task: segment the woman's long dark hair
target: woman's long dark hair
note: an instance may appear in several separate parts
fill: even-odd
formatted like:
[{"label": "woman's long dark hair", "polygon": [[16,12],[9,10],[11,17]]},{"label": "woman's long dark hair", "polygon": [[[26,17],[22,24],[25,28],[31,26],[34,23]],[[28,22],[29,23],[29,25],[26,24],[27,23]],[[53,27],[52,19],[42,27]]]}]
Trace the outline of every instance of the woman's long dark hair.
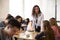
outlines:
[{"label": "woman's long dark hair", "polygon": [[43,22],[44,30],[46,30],[49,31],[47,30],[51,31],[52,30],[50,24],[48,20],[44,20]]},{"label": "woman's long dark hair", "polygon": [[47,40],[55,40],[54,33],[50,25],[49,21],[45,20],[44,22],[43,20],[43,24],[45,33]]},{"label": "woman's long dark hair", "polygon": [[35,5],[32,10],[32,16],[33,16],[37,15],[35,13],[35,7],[38,7],[39,9],[38,15],[39,13],[40,15],[41,11],[38,5]]},{"label": "woman's long dark hair", "polygon": [[58,29],[59,34],[60,32],[60,30],[58,26],[57,22],[55,18],[50,18],[49,22],[50,22],[51,27],[56,26]]}]

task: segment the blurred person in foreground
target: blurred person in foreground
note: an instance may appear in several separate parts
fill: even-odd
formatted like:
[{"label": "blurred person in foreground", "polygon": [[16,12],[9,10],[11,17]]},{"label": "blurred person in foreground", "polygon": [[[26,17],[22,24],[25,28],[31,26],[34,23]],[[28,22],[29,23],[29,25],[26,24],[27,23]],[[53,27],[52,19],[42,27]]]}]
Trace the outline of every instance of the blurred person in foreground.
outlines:
[{"label": "blurred person in foreground", "polygon": [[19,31],[20,30],[20,26],[21,26],[18,21],[14,19],[10,19],[5,28],[1,28],[0,31],[0,40],[12,40],[12,36],[16,34],[15,33]]}]

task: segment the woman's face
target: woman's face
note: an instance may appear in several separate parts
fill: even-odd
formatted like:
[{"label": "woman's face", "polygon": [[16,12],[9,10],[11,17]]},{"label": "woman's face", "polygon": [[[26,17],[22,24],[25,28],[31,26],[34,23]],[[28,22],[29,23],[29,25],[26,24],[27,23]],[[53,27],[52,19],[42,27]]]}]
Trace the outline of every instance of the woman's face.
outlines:
[{"label": "woman's face", "polygon": [[17,22],[21,22],[21,18],[17,19],[19,21]]},{"label": "woman's face", "polygon": [[37,7],[35,7],[35,13],[38,14],[39,12],[39,8]]}]

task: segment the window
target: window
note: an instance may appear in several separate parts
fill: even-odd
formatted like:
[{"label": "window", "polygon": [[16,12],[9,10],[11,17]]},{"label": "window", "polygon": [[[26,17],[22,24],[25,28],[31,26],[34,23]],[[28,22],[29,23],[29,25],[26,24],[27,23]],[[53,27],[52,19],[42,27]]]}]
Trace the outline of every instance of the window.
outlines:
[{"label": "window", "polygon": [[23,0],[9,0],[9,11],[10,9],[9,13],[13,15],[15,18],[16,15],[20,15],[20,16],[24,17],[23,10]]},{"label": "window", "polygon": [[32,9],[34,5],[39,5],[39,6],[41,10],[44,15],[44,19],[50,19],[51,17],[55,17],[55,0],[12,0],[8,1],[10,2],[9,6],[10,5],[9,9],[10,7],[10,12],[9,10],[10,14],[12,14],[14,16],[19,15],[23,17],[24,18],[30,18],[31,20]]},{"label": "window", "polygon": [[57,0],[57,13],[56,18],[57,16],[57,21],[60,21],[60,0]]}]

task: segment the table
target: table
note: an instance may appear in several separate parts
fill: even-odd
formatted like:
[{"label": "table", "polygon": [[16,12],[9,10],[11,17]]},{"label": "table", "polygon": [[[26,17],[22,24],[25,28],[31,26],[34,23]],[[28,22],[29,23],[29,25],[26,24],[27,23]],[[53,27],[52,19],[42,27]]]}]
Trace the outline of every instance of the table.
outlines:
[{"label": "table", "polygon": [[35,36],[40,33],[36,32],[31,32],[25,31],[27,32],[22,31],[24,32],[19,33],[19,35],[15,35],[13,36],[19,39],[17,40],[35,40]]}]

